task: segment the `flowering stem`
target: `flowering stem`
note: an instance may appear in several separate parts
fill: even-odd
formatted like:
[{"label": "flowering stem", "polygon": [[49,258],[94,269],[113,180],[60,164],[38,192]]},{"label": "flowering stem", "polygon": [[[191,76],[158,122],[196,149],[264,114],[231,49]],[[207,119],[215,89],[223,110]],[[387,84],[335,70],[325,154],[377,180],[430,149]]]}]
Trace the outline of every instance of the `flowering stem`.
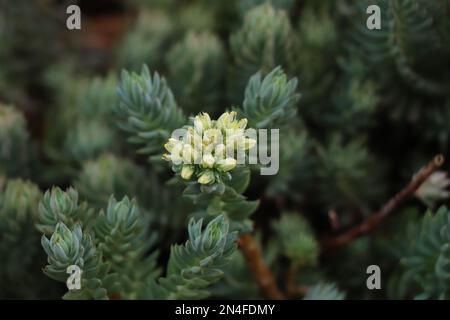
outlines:
[{"label": "flowering stem", "polygon": [[438,155],[424,167],[420,170],[418,174],[414,176],[410,183],[402,190],[393,197],[377,212],[373,214],[361,223],[342,234],[334,237],[326,237],[322,239],[321,244],[324,249],[331,249],[345,245],[364,234],[368,233],[377,227],[382,221],[407,200],[413,196],[415,192],[427,179],[433,172],[443,165],[444,161],[443,155]]},{"label": "flowering stem", "polygon": [[250,234],[246,234],[239,237],[237,241],[238,245],[240,249],[243,253],[246,260],[255,279],[263,294],[268,298],[276,300],[284,299],[283,293],[279,289],[274,277],[262,258],[261,252],[256,242]]}]

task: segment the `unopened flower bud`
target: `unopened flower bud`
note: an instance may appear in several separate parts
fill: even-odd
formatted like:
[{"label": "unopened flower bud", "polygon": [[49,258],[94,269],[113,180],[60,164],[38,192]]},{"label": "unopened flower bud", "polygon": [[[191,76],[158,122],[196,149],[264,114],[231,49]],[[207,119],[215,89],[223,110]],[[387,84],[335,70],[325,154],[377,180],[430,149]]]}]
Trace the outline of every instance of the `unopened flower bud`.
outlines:
[{"label": "unopened flower bud", "polygon": [[239,120],[238,124],[238,128],[241,129],[245,129],[245,126],[246,128],[248,122],[246,118]]},{"label": "unopened flower bud", "polygon": [[189,180],[192,176],[194,172],[194,167],[191,165],[183,165],[181,172],[181,177],[185,180]]},{"label": "unopened flower bud", "polygon": [[215,161],[214,157],[210,154],[205,154],[202,159],[202,166],[206,168],[213,168]]},{"label": "unopened flower bud", "polygon": [[230,128],[233,121],[234,121],[236,114],[235,110],[231,112],[226,112],[221,115],[217,121],[217,127],[220,129],[225,129],[225,130]]},{"label": "unopened flower bud", "polygon": [[443,171],[436,171],[428,177],[428,179],[419,187],[415,193],[416,196],[426,204],[429,206],[433,206],[437,202],[446,199],[450,197],[450,192],[446,189],[450,184],[450,180],[447,176],[447,173]]},{"label": "unopened flower bud", "polygon": [[210,184],[214,182],[215,180],[214,174],[212,171],[208,170],[202,173],[198,180],[198,183],[203,184]]},{"label": "unopened flower bud", "polygon": [[236,159],[231,158],[227,158],[218,162],[217,167],[220,170],[224,172],[227,172],[233,170],[236,166],[237,162]]},{"label": "unopened flower bud", "polygon": [[212,124],[210,117],[208,113],[201,113],[194,118],[194,127],[196,131],[200,133],[210,128]]}]

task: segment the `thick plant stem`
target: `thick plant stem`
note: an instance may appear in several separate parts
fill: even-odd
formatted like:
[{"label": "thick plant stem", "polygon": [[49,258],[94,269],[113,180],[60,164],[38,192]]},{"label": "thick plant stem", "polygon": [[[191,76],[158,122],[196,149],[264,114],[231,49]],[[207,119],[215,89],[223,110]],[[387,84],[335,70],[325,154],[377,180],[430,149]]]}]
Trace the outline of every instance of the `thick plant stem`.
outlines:
[{"label": "thick plant stem", "polygon": [[388,201],[380,210],[369,217],[358,225],[350,229],[343,234],[338,236],[324,238],[321,242],[323,249],[331,249],[345,245],[351,242],[355,239],[373,230],[388,216],[403,203],[414,195],[415,191],[426,181],[428,177],[444,163],[444,158],[442,155],[438,155],[418,172],[407,186]]},{"label": "thick plant stem", "polygon": [[238,245],[240,249],[243,253],[245,258],[256,281],[262,292],[267,298],[277,300],[283,299],[284,297],[283,293],[279,289],[274,277],[269,269],[265,263],[262,257],[259,246],[254,239],[250,234],[246,234],[239,237],[237,241]]}]

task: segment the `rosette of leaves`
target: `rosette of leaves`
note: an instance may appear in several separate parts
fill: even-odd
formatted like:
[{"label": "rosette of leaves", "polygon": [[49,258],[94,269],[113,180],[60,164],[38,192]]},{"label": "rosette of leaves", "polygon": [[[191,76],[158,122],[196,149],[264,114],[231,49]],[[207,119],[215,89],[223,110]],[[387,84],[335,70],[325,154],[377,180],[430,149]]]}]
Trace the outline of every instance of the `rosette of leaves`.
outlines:
[{"label": "rosette of leaves", "polygon": [[0,100],[15,104],[22,109],[37,106],[31,96],[33,90],[41,90],[45,89],[42,83],[44,73],[55,57],[57,50],[56,41],[59,22],[55,19],[56,13],[59,9],[55,4],[47,1],[39,1],[31,2],[24,0],[16,0],[13,7],[6,1],[0,1],[0,36],[2,40],[0,47],[0,63],[2,67],[0,73]]},{"label": "rosette of leaves", "polygon": [[161,77],[155,72],[152,76],[147,66],[144,65],[140,74],[123,71],[120,85],[118,91],[120,102],[117,112],[119,119],[119,127],[130,134],[129,142],[141,146],[138,152],[145,154],[158,154],[162,153],[162,146],[166,140],[170,137],[172,131],[184,125],[186,121],[182,111],[178,106],[171,90],[167,84],[165,78]]},{"label": "rosette of leaves", "polygon": [[408,248],[403,254],[401,262],[404,267],[403,280],[414,293],[414,288],[418,287],[419,291],[416,297],[418,299],[448,299],[450,291],[449,283],[450,273],[450,213],[446,207],[442,206],[434,213],[428,210],[421,222],[415,228],[411,228],[407,238]]},{"label": "rosette of leaves", "polygon": [[280,219],[273,223],[273,227],[277,235],[283,255],[290,259],[292,265],[297,267],[314,266],[318,263],[319,246],[307,221],[298,214],[291,212],[286,212],[281,215]]},{"label": "rosette of leaves", "polygon": [[46,80],[48,84],[54,92],[55,96],[55,104],[47,113],[48,118],[47,121],[53,121],[56,114],[58,121],[50,127],[49,133],[64,138],[65,133],[79,121],[86,120],[98,119],[110,124],[114,122],[114,118],[111,116],[115,106],[118,102],[116,90],[117,82],[117,76],[113,73],[109,73],[103,77],[96,76],[91,78],[84,75],[80,77],[74,70],[76,66],[69,62],[65,64],[61,63],[53,66],[47,71]]},{"label": "rosette of leaves", "polygon": [[88,82],[86,86],[77,93],[78,96],[75,115],[71,120],[72,123],[66,133],[66,137],[64,143],[65,153],[78,162],[96,157],[104,151],[117,149],[115,126],[113,126],[113,111],[118,101],[115,88],[117,83],[116,77],[111,74],[103,79],[95,78]]},{"label": "rosette of leaves", "polygon": [[[228,261],[229,256],[235,251],[235,233],[229,233],[229,225],[223,216],[216,218],[202,231],[202,222],[191,221],[189,228],[189,241],[183,246],[172,246],[166,277],[158,279],[159,271],[156,264],[156,252],[150,253],[155,239],[154,235],[148,236],[142,214],[134,202],[125,197],[120,201],[110,198],[107,208],[93,219],[86,219],[88,209],[79,207],[76,200],[76,191],[69,189],[67,194],[56,188],[46,194],[40,206],[40,216],[48,226],[43,231],[49,230],[50,237],[42,236],[42,245],[48,256],[48,264],[44,271],[50,278],[64,282],[68,277],[67,270],[68,266],[77,265],[81,270],[81,289],[70,289],[63,298],[70,299],[93,299],[122,298],[126,299],[159,298],[167,299],[188,298],[203,298],[208,294],[207,287],[221,278],[223,273],[221,269]],[[68,227],[61,220],[67,221],[72,227]],[[46,224],[41,223],[40,228]]]},{"label": "rosette of leaves", "polygon": [[340,291],[339,290],[335,284],[331,283],[320,283],[310,288],[304,298],[304,300],[344,300],[345,298],[345,293],[344,293]]},{"label": "rosette of leaves", "polygon": [[222,216],[219,216],[210,221],[204,230],[202,230],[203,219],[197,221],[191,220],[188,227],[189,240],[183,245],[176,245],[172,246],[167,269],[167,275],[152,286],[152,294],[155,298],[172,299],[199,299],[208,297],[209,293],[208,288],[211,284],[215,283],[224,276],[222,268],[228,264],[231,256],[235,252],[236,248],[235,242],[236,234],[229,232],[229,224],[226,218]]},{"label": "rosette of leaves", "polygon": [[[340,80],[339,84],[335,85],[333,92],[331,96],[331,101],[323,112],[323,115],[320,120],[322,126],[330,127],[344,134],[351,136],[355,136],[360,133],[364,133],[375,126],[375,117],[378,110],[381,98],[378,92],[378,86],[370,79],[361,78],[354,75],[351,77]],[[352,62],[347,62],[346,67],[353,68]],[[351,72],[358,72],[353,69]]]},{"label": "rosette of leaves", "polygon": [[47,125],[48,129],[45,134],[44,148],[47,155],[54,162],[46,174],[47,183],[59,184],[67,183],[76,176],[78,168],[83,161],[95,158],[105,152],[120,152],[122,144],[115,125],[113,113],[118,100],[116,93],[117,78],[112,74],[102,78],[89,79],[72,75],[69,71],[57,67],[49,76],[51,82],[55,82],[57,92],[63,91],[57,96],[55,105],[49,109],[47,121],[51,121],[52,125]]},{"label": "rosette of leaves", "polygon": [[175,26],[165,11],[159,10],[144,10],[139,13],[136,21],[131,30],[127,32],[118,49],[117,56],[117,62],[119,66],[137,72],[144,63],[154,69],[159,69],[164,61],[161,52],[165,52],[175,30]]},{"label": "rosette of leaves", "polygon": [[249,80],[245,92],[245,96],[242,108],[242,116],[248,119],[250,127],[260,129],[278,128],[295,119],[297,110],[296,104],[301,96],[296,92],[297,88],[297,79],[295,78],[288,80],[287,76],[280,67],[276,67],[265,76],[263,78],[260,72],[256,73]]},{"label": "rosette of leaves", "polygon": [[336,14],[337,9],[330,13],[325,9],[321,9],[313,8],[309,1],[301,12],[296,32],[298,47],[296,51],[295,66],[296,73],[298,75],[304,91],[302,99],[307,107],[302,109],[302,113],[309,115],[312,113],[313,120],[318,120],[316,110],[323,105],[319,104],[328,98],[323,93],[331,90],[335,82],[338,74],[336,66],[336,59],[338,44],[338,26],[331,16]]},{"label": "rosette of leaves", "polygon": [[164,9],[168,9],[172,8],[175,4],[177,0],[126,0],[126,4],[131,6],[136,9],[158,8]]},{"label": "rosette of leaves", "polygon": [[0,175],[6,175],[10,177],[27,176],[29,172],[30,152],[31,147],[29,142],[29,138],[24,117],[21,113],[10,106],[7,106],[0,104]]},{"label": "rosette of leaves", "polygon": [[39,298],[51,296],[52,287],[47,287],[47,293],[41,292],[40,288],[45,282],[40,269],[36,264],[37,261],[43,261],[44,257],[40,254],[39,245],[39,234],[35,229],[34,224],[37,218],[37,207],[42,195],[37,186],[30,182],[17,179],[19,180],[9,180],[0,182],[0,254],[4,260],[0,266],[0,297],[9,298],[15,297],[20,298]]},{"label": "rosette of leaves", "polygon": [[266,3],[250,10],[246,15],[244,19],[242,28],[231,35],[230,40],[230,48],[232,56],[232,65],[230,70],[228,92],[231,102],[236,104],[242,101],[243,93],[244,89],[249,78],[254,74],[260,70],[264,76],[277,66],[281,66],[289,70],[292,65],[292,55],[294,46],[292,38],[292,30],[289,19],[285,11],[274,9],[270,4]]},{"label": "rosette of leaves", "polygon": [[[54,101],[52,105],[47,110],[44,115],[46,122],[53,124],[46,127],[45,134],[45,147],[48,149],[52,148],[57,149],[64,139],[67,131],[73,125],[74,120],[83,108],[80,107],[81,103],[85,96],[90,96],[86,94],[89,90],[89,83],[93,82],[88,77],[82,76],[77,76],[75,71],[76,65],[72,62],[66,61],[64,62],[56,63],[46,70],[45,79],[45,83],[53,93]],[[99,95],[99,90],[94,91]],[[50,154],[52,152],[46,151]]]},{"label": "rosette of leaves", "polygon": [[58,281],[66,282],[68,277],[67,269],[71,266],[78,266],[82,272],[81,274],[80,289],[69,290],[64,296],[65,299],[108,299],[108,294],[107,287],[114,284],[114,277],[107,277],[108,265],[102,263],[102,258],[101,253],[96,248],[90,235],[83,232],[79,224],[75,224],[72,229],[67,228],[64,223],[58,222],[55,227],[55,230],[49,239],[42,235],[41,244],[48,257],[48,264],[44,269],[44,273],[51,278]]},{"label": "rosette of leaves", "polygon": [[79,163],[85,160],[95,158],[104,152],[111,149],[115,144],[116,139],[115,138],[114,133],[108,125],[100,121],[94,120],[88,121],[87,119],[79,122],[72,128],[68,132],[64,144],[64,149],[67,150],[66,155],[77,163]]},{"label": "rosette of leaves", "polygon": [[69,189],[65,193],[57,187],[46,193],[39,206],[40,216],[40,222],[37,227],[51,238],[42,237],[42,244],[48,256],[48,265],[45,270],[46,274],[58,281],[67,281],[67,268],[72,265],[78,266],[82,271],[81,289],[70,290],[64,298],[85,299],[101,299],[119,296],[125,298],[139,298],[147,277],[154,277],[156,270],[156,258],[155,254],[143,257],[154,241],[145,235],[144,220],[135,204],[126,197],[118,203],[112,196],[107,207],[106,213],[100,212],[98,216],[93,216],[93,210],[84,203],[80,205],[78,201],[78,193],[73,189]]},{"label": "rosette of leaves", "polygon": [[79,102],[78,108],[78,113],[81,118],[91,118],[102,119],[105,123],[110,124],[114,123],[114,118],[112,116],[112,112],[118,103],[117,93],[116,89],[118,82],[117,76],[113,73],[109,73],[104,77],[94,77],[93,79],[89,79],[89,83],[87,84],[85,89],[78,92]]},{"label": "rosette of leaves", "polygon": [[[317,146],[317,153],[319,164],[317,173],[319,193],[319,200],[325,205],[327,210],[333,209],[337,210],[342,209],[346,209],[353,212],[357,211],[364,215],[370,212],[369,204],[375,205],[375,201],[382,197],[384,191],[381,185],[376,183],[381,177],[383,173],[383,166],[376,167],[379,172],[368,171],[369,168],[375,168],[374,164],[375,162],[374,156],[368,150],[365,141],[361,139],[357,140],[353,140],[345,143],[343,137],[339,135],[333,135],[326,146]],[[377,189],[364,187],[369,183],[371,185],[378,185]]]},{"label": "rosette of leaves", "polygon": [[128,197],[124,197],[119,203],[112,196],[105,211],[101,211],[96,219],[94,228],[98,249],[103,253],[103,260],[109,263],[111,267],[111,272],[117,274],[120,285],[120,296],[127,299],[140,298],[147,282],[155,278],[159,273],[156,267],[156,260],[158,252],[156,251],[147,256],[144,255],[149,252],[155,241],[155,235],[147,236],[147,231],[145,227],[145,219],[134,201],[130,201]]},{"label": "rosette of leaves", "polygon": [[46,191],[39,205],[39,214],[38,223],[36,226],[38,230],[47,235],[53,234],[57,223],[61,222],[68,228],[72,228],[77,223],[83,224],[83,228],[90,227],[93,220],[93,210],[88,207],[87,203],[84,202],[79,205],[78,198],[78,192],[72,188],[68,188],[65,192],[56,186],[51,189]]},{"label": "rosette of leaves", "polygon": [[[219,11],[215,8],[215,4],[208,3],[207,1],[197,1],[181,6],[177,6],[176,10],[177,20],[177,28],[180,33],[183,33],[187,30],[197,32],[212,31],[220,27],[220,14],[224,14],[224,11]],[[220,2],[220,0],[216,2]]]},{"label": "rosette of leaves", "polygon": [[98,209],[105,208],[112,194],[117,199],[121,199],[125,196],[135,197],[151,230],[158,230],[158,243],[166,245],[179,238],[182,228],[185,224],[187,215],[179,212],[189,212],[190,203],[177,195],[181,192],[179,185],[165,185],[160,181],[160,177],[152,172],[141,167],[127,159],[110,154],[104,154],[96,159],[84,162],[80,173],[73,184],[80,194],[80,198],[87,201],[89,205]]},{"label": "rosette of leaves", "polygon": [[87,200],[89,204],[97,208],[103,208],[108,202],[111,195],[119,199],[125,196],[132,197],[137,196],[142,205],[146,204],[145,197],[149,198],[147,193],[149,189],[149,181],[144,170],[129,160],[108,153],[100,155],[97,159],[88,160],[83,163],[81,171],[74,184],[75,188],[83,199]]},{"label": "rosette of leaves", "polygon": [[221,86],[223,83],[223,77],[225,69],[225,55],[223,46],[218,37],[211,33],[207,32],[188,32],[183,39],[172,47],[167,56],[167,62],[169,79],[175,95],[185,111],[196,113],[203,110],[212,112],[218,107],[221,99]]},{"label": "rosette of leaves", "polygon": [[243,15],[250,10],[255,7],[261,5],[265,3],[270,3],[274,8],[279,9],[283,9],[287,11],[288,13],[292,9],[295,3],[295,0],[243,0],[238,3],[239,10]]},{"label": "rosette of leaves", "polygon": [[[450,94],[449,70],[442,70],[442,65],[448,65],[450,48],[449,43],[450,32],[448,27],[449,11],[449,3],[444,1],[398,0],[396,1],[365,1],[358,3],[354,21],[355,26],[351,35],[352,43],[350,47],[350,53],[355,57],[359,57],[365,67],[365,75],[380,87],[379,92],[380,102],[389,117],[396,125],[401,124],[413,126],[420,129],[420,136],[433,136],[433,142],[441,139],[440,133],[433,130],[434,126],[429,124],[429,120],[433,119],[439,125],[440,116],[449,100]],[[367,18],[365,11],[369,4],[379,6],[381,10],[381,30],[368,30],[364,22]]]}]

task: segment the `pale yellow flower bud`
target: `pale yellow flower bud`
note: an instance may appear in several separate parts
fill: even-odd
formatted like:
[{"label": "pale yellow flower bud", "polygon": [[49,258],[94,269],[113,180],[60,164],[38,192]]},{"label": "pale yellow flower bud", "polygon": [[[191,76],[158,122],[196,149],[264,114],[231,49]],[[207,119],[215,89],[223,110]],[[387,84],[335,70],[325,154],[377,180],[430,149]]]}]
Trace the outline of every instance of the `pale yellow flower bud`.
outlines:
[{"label": "pale yellow flower bud", "polygon": [[243,118],[245,119],[241,119],[238,123],[238,126],[236,126],[240,129],[245,129],[245,126],[246,128],[248,122],[246,118]]},{"label": "pale yellow flower bud", "polygon": [[178,140],[173,138],[170,138],[166,144],[164,146],[167,151],[171,153],[173,150],[177,145],[181,144],[181,141]]},{"label": "pale yellow flower bud", "polygon": [[231,127],[231,123],[234,121],[236,114],[235,110],[231,112],[226,112],[221,115],[217,121],[217,127],[220,129],[227,129]]},{"label": "pale yellow flower bud", "polygon": [[194,172],[194,167],[190,165],[183,165],[181,172],[181,177],[186,180],[189,180],[192,176]]},{"label": "pale yellow flower bud", "polygon": [[212,126],[212,122],[208,113],[201,113],[194,118],[194,127],[196,131],[200,133],[208,129]]},{"label": "pale yellow flower bud", "polygon": [[198,180],[198,183],[203,184],[210,184],[214,182],[215,180],[214,174],[212,171],[208,170],[202,173]]},{"label": "pale yellow flower bud", "polygon": [[215,161],[214,157],[210,154],[204,154],[202,160],[202,166],[205,168],[213,168]]},{"label": "pale yellow flower bud", "polygon": [[236,159],[230,158],[225,158],[227,159],[220,160],[217,164],[217,169],[222,170],[220,171],[227,172],[233,170],[236,166],[237,162]]}]

